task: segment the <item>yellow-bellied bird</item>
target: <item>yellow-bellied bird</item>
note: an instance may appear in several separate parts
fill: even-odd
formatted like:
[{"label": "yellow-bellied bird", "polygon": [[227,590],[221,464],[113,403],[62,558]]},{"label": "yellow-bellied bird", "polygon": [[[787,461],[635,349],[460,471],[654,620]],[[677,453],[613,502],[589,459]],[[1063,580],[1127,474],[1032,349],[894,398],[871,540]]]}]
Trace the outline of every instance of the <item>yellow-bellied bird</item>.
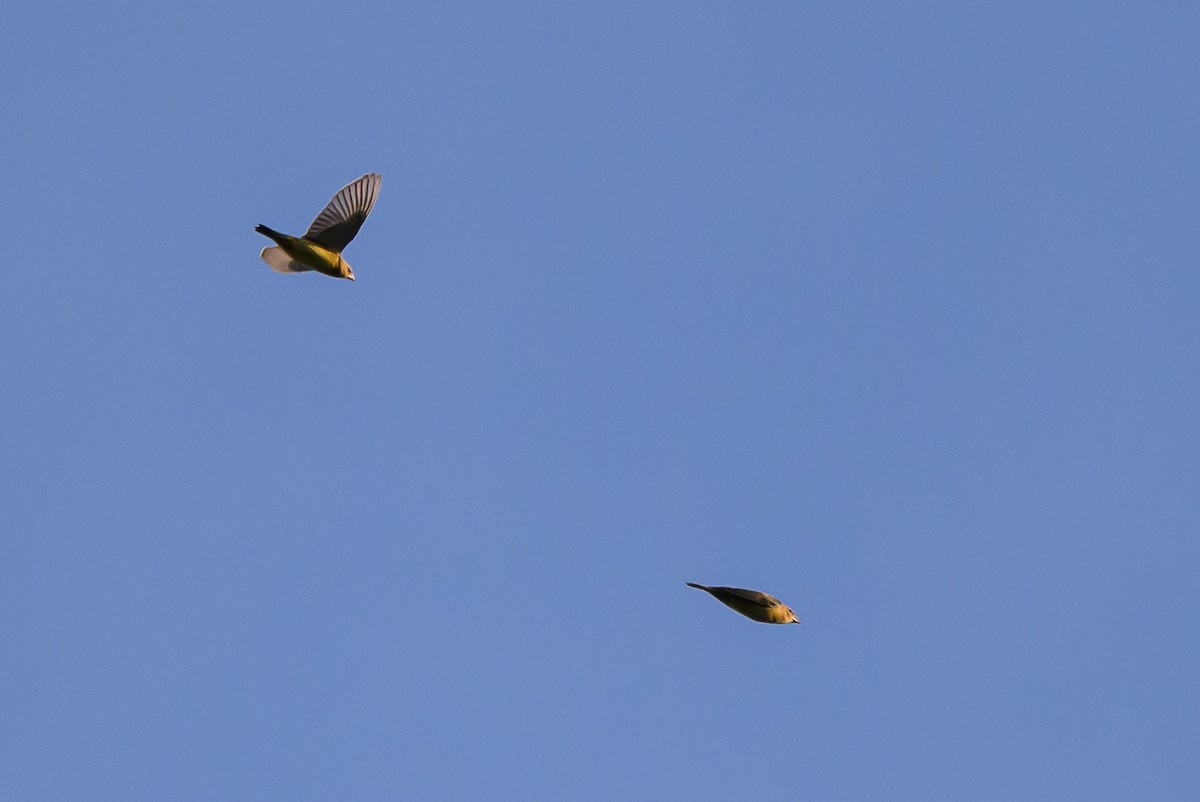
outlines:
[{"label": "yellow-bellied bird", "polygon": [[298,238],[277,232],[261,224],[254,229],[277,243],[277,247],[265,247],[259,255],[273,270],[283,273],[293,273],[314,270],[332,277],[354,280],[353,270],[341,255],[342,250],[351,242],[363,224],[377,200],[381,183],[381,174],[368,173],[339,190],[312,223],[305,234]]},{"label": "yellow-bellied bird", "polygon": [[760,622],[774,624],[802,623],[792,610],[775,597],[758,591],[728,587],[711,587],[689,582],[688,586],[706,591],[727,606],[747,617]]}]

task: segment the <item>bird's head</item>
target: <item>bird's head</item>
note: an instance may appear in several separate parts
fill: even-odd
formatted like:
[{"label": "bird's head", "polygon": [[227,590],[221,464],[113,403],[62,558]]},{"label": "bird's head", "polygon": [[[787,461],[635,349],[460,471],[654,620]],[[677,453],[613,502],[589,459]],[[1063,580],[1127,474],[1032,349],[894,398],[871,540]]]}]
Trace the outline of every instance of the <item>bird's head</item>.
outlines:
[{"label": "bird's head", "polygon": [[339,254],[338,259],[338,266],[342,278],[348,279],[354,281],[355,277],[352,269],[348,262],[346,262]]}]

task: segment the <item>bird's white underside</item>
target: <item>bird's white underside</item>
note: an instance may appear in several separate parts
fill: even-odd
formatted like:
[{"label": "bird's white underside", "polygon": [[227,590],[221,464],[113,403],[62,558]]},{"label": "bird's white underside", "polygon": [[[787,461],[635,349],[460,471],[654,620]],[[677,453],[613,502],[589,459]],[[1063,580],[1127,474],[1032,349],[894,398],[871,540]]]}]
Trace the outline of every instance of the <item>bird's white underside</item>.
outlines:
[{"label": "bird's white underside", "polygon": [[274,271],[282,273],[293,273],[307,271],[313,269],[293,260],[279,246],[272,246],[261,249],[260,256]]}]

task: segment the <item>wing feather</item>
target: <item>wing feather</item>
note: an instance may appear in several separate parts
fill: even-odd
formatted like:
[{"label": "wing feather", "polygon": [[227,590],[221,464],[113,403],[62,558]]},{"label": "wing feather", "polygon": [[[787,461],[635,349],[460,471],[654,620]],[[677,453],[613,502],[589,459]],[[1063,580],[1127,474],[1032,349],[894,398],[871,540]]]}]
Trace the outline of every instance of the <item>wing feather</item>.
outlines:
[{"label": "wing feather", "polygon": [[357,234],[376,202],[381,184],[381,174],[368,173],[339,190],[312,223],[303,238],[339,254]]},{"label": "wing feather", "polygon": [[738,588],[726,587],[717,588],[717,589],[756,605],[769,608],[783,605],[780,601],[774,597],[764,593],[756,591]]}]

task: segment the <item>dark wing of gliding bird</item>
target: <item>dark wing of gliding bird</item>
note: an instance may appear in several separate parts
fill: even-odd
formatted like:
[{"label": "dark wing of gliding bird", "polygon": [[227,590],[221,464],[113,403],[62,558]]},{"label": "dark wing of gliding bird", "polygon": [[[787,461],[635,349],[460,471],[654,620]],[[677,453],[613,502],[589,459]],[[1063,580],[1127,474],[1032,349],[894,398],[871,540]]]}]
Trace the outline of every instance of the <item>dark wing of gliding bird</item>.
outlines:
[{"label": "dark wing of gliding bird", "polygon": [[368,173],[339,190],[310,226],[303,238],[338,254],[353,240],[375,204],[381,185],[381,174]]},{"label": "dark wing of gliding bird", "polygon": [[756,591],[738,588],[727,587],[713,588],[731,596],[735,596],[753,604],[768,608],[783,605],[778,599],[768,594]]}]

